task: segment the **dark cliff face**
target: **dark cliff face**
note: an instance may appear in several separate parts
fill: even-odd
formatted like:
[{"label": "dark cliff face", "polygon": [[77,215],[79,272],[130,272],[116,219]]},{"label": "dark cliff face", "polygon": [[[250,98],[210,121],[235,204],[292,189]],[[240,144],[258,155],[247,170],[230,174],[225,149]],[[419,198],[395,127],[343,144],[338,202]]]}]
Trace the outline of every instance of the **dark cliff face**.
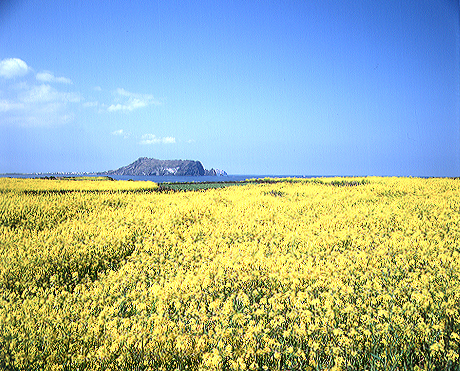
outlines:
[{"label": "dark cliff face", "polygon": [[195,176],[200,176],[205,175],[206,171],[200,161],[184,160],[161,160],[143,157],[142,157],[131,164],[116,170],[107,171],[107,175],[117,175],[146,176],[155,175],[160,176],[167,175],[188,176],[186,175]]}]

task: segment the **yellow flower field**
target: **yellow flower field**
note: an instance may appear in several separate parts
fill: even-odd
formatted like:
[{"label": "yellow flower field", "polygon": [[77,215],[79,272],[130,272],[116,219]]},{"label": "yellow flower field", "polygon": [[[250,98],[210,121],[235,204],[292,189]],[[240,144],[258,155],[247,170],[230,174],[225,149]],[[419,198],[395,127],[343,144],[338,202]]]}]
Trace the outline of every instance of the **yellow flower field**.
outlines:
[{"label": "yellow flower field", "polygon": [[156,185],[148,182],[68,181],[0,178],[0,369],[17,370],[460,370],[460,179],[379,178],[371,177],[362,179],[286,179],[282,182],[243,185],[197,192],[155,193]]}]

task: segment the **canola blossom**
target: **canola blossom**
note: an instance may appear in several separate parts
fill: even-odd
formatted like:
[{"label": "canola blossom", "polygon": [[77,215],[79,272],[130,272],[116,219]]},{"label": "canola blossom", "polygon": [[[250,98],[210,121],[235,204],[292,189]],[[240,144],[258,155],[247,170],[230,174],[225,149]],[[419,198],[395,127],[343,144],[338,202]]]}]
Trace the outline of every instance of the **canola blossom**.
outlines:
[{"label": "canola blossom", "polygon": [[19,370],[456,370],[460,369],[460,180],[454,179],[385,178],[372,177],[361,179],[288,179],[193,192],[155,192],[156,184],[145,182],[71,181],[0,178],[0,369]]}]

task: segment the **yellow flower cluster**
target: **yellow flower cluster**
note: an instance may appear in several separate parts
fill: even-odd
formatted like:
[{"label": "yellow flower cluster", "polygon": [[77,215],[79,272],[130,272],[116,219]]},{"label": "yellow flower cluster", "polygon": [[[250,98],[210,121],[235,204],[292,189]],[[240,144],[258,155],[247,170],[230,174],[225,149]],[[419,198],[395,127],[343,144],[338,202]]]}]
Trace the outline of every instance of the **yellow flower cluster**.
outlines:
[{"label": "yellow flower cluster", "polygon": [[33,194],[44,193],[49,193],[86,192],[96,192],[100,191],[109,192],[144,191],[154,190],[158,188],[158,184],[148,181],[141,182],[127,181],[110,181],[110,177],[82,177],[83,180],[77,180],[80,178],[66,178],[64,177],[52,180],[40,178],[31,179],[11,178],[1,178],[0,187],[0,192],[33,193]]},{"label": "yellow flower cluster", "polygon": [[460,347],[460,180],[450,179],[385,178],[370,177],[359,183],[354,179],[295,180],[212,189],[204,192],[167,193],[143,192],[156,186],[142,182],[78,182],[42,180],[0,179],[0,369],[87,370],[421,370],[459,369]]}]

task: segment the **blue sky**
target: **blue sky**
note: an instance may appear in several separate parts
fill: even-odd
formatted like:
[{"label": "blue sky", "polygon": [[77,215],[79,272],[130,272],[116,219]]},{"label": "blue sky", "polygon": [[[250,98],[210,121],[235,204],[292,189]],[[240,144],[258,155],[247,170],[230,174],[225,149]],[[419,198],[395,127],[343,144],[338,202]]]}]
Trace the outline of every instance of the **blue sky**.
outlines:
[{"label": "blue sky", "polygon": [[100,171],[124,166],[142,156],[163,159],[199,159],[206,168],[221,168],[232,174],[435,176],[460,176],[459,5],[455,0],[424,1],[361,0],[345,1],[123,1],[19,1],[0,2],[0,173],[15,172]]}]

